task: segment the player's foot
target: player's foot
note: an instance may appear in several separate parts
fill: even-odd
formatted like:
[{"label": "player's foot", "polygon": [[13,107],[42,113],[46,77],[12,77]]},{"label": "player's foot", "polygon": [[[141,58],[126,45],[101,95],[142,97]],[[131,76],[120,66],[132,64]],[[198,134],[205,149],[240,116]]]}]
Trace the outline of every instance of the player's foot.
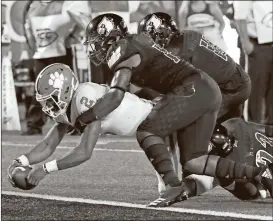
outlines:
[{"label": "player's foot", "polygon": [[188,199],[188,196],[186,192],[183,183],[181,186],[175,187],[167,186],[167,188],[166,190],[159,198],[152,202],[147,205],[147,207],[166,207],[178,202],[180,202]]},{"label": "player's foot", "polygon": [[273,163],[272,163],[268,164],[269,165],[263,167],[263,169],[260,174],[258,178],[261,182],[263,186],[264,186],[266,190],[268,190],[271,196],[272,199],[273,197]]}]

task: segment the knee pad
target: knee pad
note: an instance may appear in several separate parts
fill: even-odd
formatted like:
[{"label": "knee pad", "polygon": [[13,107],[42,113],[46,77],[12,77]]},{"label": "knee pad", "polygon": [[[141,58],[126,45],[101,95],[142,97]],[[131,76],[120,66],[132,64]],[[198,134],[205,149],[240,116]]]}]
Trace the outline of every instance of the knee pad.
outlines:
[{"label": "knee pad", "polygon": [[156,144],[164,144],[165,146],[165,141],[160,137],[153,134],[149,132],[143,131],[137,131],[136,137],[139,144],[142,149],[146,152],[148,148]]}]

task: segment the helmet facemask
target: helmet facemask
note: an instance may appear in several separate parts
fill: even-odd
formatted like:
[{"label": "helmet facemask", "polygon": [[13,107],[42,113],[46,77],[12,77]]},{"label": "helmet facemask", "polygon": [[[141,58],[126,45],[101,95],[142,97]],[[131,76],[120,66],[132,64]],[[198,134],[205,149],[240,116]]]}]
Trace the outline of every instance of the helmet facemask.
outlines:
[{"label": "helmet facemask", "polygon": [[83,43],[88,46],[87,47],[89,55],[89,59],[90,58],[92,63],[93,63],[97,66],[104,62],[105,61],[108,48],[104,48],[103,45],[105,38],[98,35],[99,36],[93,37],[95,38],[90,37]]},{"label": "helmet facemask", "polygon": [[53,118],[55,118],[59,116],[61,114],[65,114],[67,110],[68,105],[67,103],[60,100],[58,96],[60,94],[57,88],[56,90],[49,95],[47,96],[43,96],[39,94],[36,94],[36,100],[41,103],[42,107],[42,110],[48,115]]},{"label": "helmet facemask", "polygon": [[88,45],[89,59],[90,57],[91,62],[98,66],[103,63],[105,62],[108,49],[112,46],[111,45],[122,37],[117,31],[116,33],[114,29],[111,34],[112,35],[110,35],[106,37],[99,36],[99,35],[93,38],[92,37],[88,37],[88,39],[83,43],[86,45]]},{"label": "helmet facemask", "polygon": [[93,19],[89,24],[86,29],[86,41],[82,44],[86,45],[89,52],[89,57],[92,63],[98,66],[106,61],[107,52],[111,45],[122,37],[128,35],[128,30],[126,25],[121,17],[115,14],[110,13],[106,13],[98,16]]}]

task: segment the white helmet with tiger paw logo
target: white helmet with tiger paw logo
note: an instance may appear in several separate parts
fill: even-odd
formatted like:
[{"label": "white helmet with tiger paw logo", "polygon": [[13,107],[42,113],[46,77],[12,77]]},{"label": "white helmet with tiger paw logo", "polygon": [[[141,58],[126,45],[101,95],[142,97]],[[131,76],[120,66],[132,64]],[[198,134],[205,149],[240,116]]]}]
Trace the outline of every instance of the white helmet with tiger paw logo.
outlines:
[{"label": "white helmet with tiger paw logo", "polygon": [[66,112],[69,105],[72,99],[73,95],[79,84],[79,82],[76,76],[70,68],[70,67],[64,64],[60,63],[55,63],[46,67],[41,71],[37,77],[35,84],[36,99],[42,106],[42,110],[48,115],[53,118],[56,122],[61,123],[69,123],[69,121]]}]

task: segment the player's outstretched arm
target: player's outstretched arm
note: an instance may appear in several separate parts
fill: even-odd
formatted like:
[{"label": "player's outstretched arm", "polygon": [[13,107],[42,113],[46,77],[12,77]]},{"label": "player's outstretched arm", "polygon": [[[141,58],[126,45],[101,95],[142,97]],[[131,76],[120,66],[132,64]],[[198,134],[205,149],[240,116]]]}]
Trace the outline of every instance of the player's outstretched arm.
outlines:
[{"label": "player's outstretched arm", "polygon": [[67,169],[81,164],[90,159],[94,148],[100,135],[101,131],[101,121],[94,121],[94,122],[86,126],[82,135],[81,139],[80,144],[65,156],[59,160],[54,160],[46,163],[41,166],[37,166],[32,169],[28,175],[27,179],[28,183],[34,185],[38,185],[39,182],[48,174],[55,171]]},{"label": "player's outstretched arm", "polygon": [[34,164],[41,162],[45,160],[52,155],[58,145],[59,144],[66,133],[68,128],[68,125],[56,123],[47,134],[42,141],[41,141],[32,149],[27,153],[23,155],[12,161],[11,165],[8,168],[8,178],[11,184],[13,185],[13,183],[11,179],[11,174],[14,168],[18,166],[26,166]]},{"label": "player's outstretched arm", "polygon": [[[82,135],[81,138],[80,144],[72,150],[66,156],[61,159],[56,161],[57,166],[58,170],[62,170],[77,166],[83,163],[91,158],[93,150],[100,136],[101,130],[101,121],[97,120],[86,126]],[[48,163],[46,163],[44,167],[51,173],[50,168],[47,168]]]},{"label": "player's outstretched arm", "polygon": [[68,125],[64,124],[56,123],[50,130],[41,142],[40,142],[31,150],[27,153],[24,155],[26,156],[28,160],[30,165],[39,163],[45,160],[53,154],[56,149],[56,148],[63,138],[67,132],[68,128]]}]

